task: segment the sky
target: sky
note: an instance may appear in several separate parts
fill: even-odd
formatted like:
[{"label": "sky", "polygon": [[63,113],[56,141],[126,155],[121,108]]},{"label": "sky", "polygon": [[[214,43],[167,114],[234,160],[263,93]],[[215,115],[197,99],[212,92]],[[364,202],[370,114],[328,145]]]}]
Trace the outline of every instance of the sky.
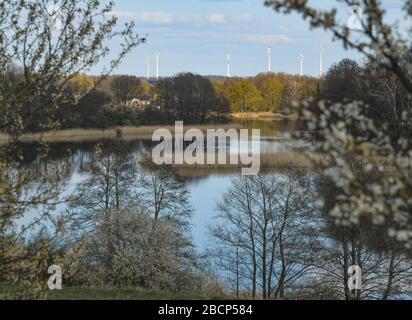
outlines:
[{"label": "sky", "polygon": [[[356,52],[345,51],[340,43],[331,41],[331,35],[322,31],[309,29],[308,24],[296,15],[285,15],[276,13],[273,9],[264,6],[264,0],[115,0],[114,14],[119,18],[119,23],[134,21],[140,36],[147,36],[147,43],[139,46],[126,58],[115,73],[146,76],[147,72],[145,57],[151,56],[151,76],[155,76],[155,53],[159,53],[159,76],[170,76],[180,72],[190,72],[206,75],[226,75],[226,53],[231,55],[231,75],[236,76],[251,76],[268,70],[267,47],[272,46],[272,71],[276,72],[299,73],[299,54],[304,55],[304,74],[315,76],[319,76],[319,47],[322,40],[325,44],[325,70],[343,58],[362,59]],[[333,6],[337,8],[340,19],[348,19],[348,6],[340,1],[328,0],[310,0],[316,7],[328,7]],[[384,4],[390,18],[400,18],[400,10],[403,1],[385,0]],[[109,44],[115,53],[120,44],[114,41]],[[101,65],[91,71],[97,72]]]}]

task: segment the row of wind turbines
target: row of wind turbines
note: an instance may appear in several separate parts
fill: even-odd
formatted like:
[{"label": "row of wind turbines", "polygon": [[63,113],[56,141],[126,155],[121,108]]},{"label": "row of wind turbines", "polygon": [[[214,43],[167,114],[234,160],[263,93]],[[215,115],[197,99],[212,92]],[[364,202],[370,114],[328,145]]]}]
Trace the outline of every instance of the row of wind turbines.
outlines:
[{"label": "row of wind turbines", "polygon": [[[319,48],[320,50],[320,70],[319,74],[322,78],[324,74],[324,45],[323,41],[322,41]],[[272,52],[272,47],[268,46],[267,48],[268,68],[268,72],[272,72],[272,58],[271,60]],[[226,54],[227,72],[227,77],[231,77],[231,58],[230,54]],[[304,76],[304,55],[300,53],[299,57],[300,69],[300,76]]]},{"label": "row of wind turbines", "polygon": [[[320,71],[319,76],[322,78],[324,74],[323,64],[324,66],[324,44],[322,40],[319,48],[320,50]],[[268,46],[267,48],[268,68],[268,72],[272,72],[272,47]],[[231,55],[226,53],[226,60],[227,68],[226,73],[227,77],[231,77]],[[145,60],[147,67],[147,79],[150,80],[150,65],[152,57],[150,55],[146,55]],[[156,79],[159,80],[159,60],[160,54],[155,52],[154,56],[156,64]],[[304,76],[304,55],[300,53],[299,57],[300,69],[300,76]]]}]

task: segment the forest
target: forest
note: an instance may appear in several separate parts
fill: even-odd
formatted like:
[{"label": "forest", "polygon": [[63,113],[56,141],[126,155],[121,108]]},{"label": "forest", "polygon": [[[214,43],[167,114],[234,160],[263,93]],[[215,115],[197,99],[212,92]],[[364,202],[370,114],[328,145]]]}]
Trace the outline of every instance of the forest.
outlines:
[{"label": "forest", "polygon": [[[65,83],[62,89],[62,96],[59,105],[52,110],[45,109],[29,117],[24,124],[24,132],[40,132],[50,129],[49,125],[52,121],[57,129],[97,128],[102,129],[125,126],[158,125],[173,124],[177,119],[189,124],[224,123],[228,121],[231,112],[266,112],[281,113],[287,115],[293,114],[291,107],[291,101],[303,101],[316,96],[317,82],[314,78],[272,73],[268,74],[261,74],[252,78],[231,78],[213,83],[206,77],[189,73],[185,73],[168,78],[161,79],[153,85],[135,76],[127,75],[111,75],[102,79],[84,74],[77,75]],[[22,70],[15,66],[9,66],[6,72],[0,74],[1,81],[8,82],[14,82],[23,81]],[[25,114],[33,107],[33,103],[41,105],[51,97],[45,96],[22,107],[21,114]],[[60,84],[56,83],[50,86],[48,95],[53,95]]]}]

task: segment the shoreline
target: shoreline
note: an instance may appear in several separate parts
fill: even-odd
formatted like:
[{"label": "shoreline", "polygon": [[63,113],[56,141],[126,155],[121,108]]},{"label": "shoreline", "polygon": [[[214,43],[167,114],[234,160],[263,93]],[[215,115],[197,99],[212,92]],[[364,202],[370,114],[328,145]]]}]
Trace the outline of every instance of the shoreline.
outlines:
[{"label": "shoreline", "polygon": [[266,112],[234,112],[236,113],[232,113],[228,114],[228,118],[234,120],[250,120],[271,121],[277,121],[288,120],[293,121],[297,120],[297,119],[295,115],[291,115],[287,116],[280,113]]},{"label": "shoreline", "polygon": [[[175,125],[150,125],[135,127],[130,126],[118,127],[114,127],[106,129],[95,129],[91,128],[85,129],[81,128],[67,129],[37,133],[26,133],[21,135],[19,141],[24,143],[37,142],[41,141],[46,142],[79,142],[96,141],[104,139],[116,139],[131,140],[136,139],[147,140],[151,140],[154,131],[160,128],[167,129],[174,133]],[[272,113],[250,113],[236,113],[230,114],[231,121],[242,120],[278,121],[287,120],[294,121],[294,118]],[[208,129],[217,129],[219,128],[227,130],[232,128],[237,129],[243,129],[242,123],[231,123],[222,124],[200,124],[184,125],[184,131],[195,128],[205,131]],[[7,144],[10,140],[10,135],[0,132],[0,145]]]},{"label": "shoreline", "polygon": [[[277,173],[284,172],[289,165],[292,165],[305,171],[309,171],[313,170],[313,164],[307,156],[302,152],[292,150],[290,151],[282,151],[271,154],[265,153],[260,155],[260,171],[271,173]],[[190,165],[185,164],[181,165],[171,165],[181,177],[207,177],[212,175],[216,176],[223,175],[236,175],[240,174],[242,168],[247,167],[242,164],[232,165],[228,164],[220,165],[217,164],[213,165],[203,164],[205,165]]]},{"label": "shoreline", "polygon": [[[114,139],[131,140],[135,139],[148,140],[152,139],[153,132],[160,128],[169,130],[170,132],[174,133],[175,129],[175,125],[153,125],[147,126],[132,127],[128,126],[122,127],[116,127],[105,129],[84,129],[80,128],[76,129],[66,129],[54,131],[50,131],[39,133],[28,133],[22,134],[19,140],[21,142],[36,142],[40,141],[47,142],[71,142],[94,141],[104,139]],[[223,124],[219,125],[213,124],[208,125],[204,124],[196,125],[184,125],[184,131],[196,128],[204,132],[209,129],[221,128],[226,130],[230,128],[240,129],[242,128],[241,124],[229,123],[231,124]],[[9,134],[0,133],[0,144],[4,144],[9,142],[10,138]]]}]

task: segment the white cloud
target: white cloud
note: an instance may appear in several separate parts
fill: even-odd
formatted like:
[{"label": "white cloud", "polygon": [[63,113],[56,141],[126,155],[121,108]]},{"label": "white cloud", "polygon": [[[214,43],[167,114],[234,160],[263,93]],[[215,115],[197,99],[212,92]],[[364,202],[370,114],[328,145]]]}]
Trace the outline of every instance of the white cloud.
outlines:
[{"label": "white cloud", "polygon": [[113,14],[118,17],[133,19],[135,22],[140,23],[166,24],[170,24],[175,22],[194,23],[207,22],[209,23],[222,24],[227,22],[227,19],[225,15],[220,13],[215,13],[204,16],[200,15],[174,15],[173,13],[165,12],[146,12],[124,11],[114,11]]},{"label": "white cloud", "polygon": [[253,18],[251,14],[247,13],[243,13],[238,16],[237,15],[237,20],[242,21],[244,21],[249,22],[253,20]]},{"label": "white cloud", "polygon": [[252,15],[248,13],[242,13],[238,15],[226,15],[222,13],[213,13],[204,15],[200,14],[176,14],[169,12],[163,12],[159,11],[149,12],[123,11],[119,10],[120,11],[113,11],[111,14],[121,18],[131,19],[138,23],[166,24],[179,23],[195,24],[206,23],[218,24],[239,23],[243,23],[252,21],[253,19]]},{"label": "white cloud", "polygon": [[166,12],[148,12],[118,11],[114,11],[113,14],[118,17],[132,18],[133,19],[137,22],[149,23],[160,24],[169,24],[173,22],[174,18],[173,14]]},{"label": "white cloud", "polygon": [[216,13],[215,13],[207,16],[207,20],[211,23],[226,23],[226,18],[224,14]]},{"label": "white cloud", "polygon": [[246,36],[246,39],[251,42],[259,42],[263,43],[276,42],[287,42],[291,40],[287,35],[281,34],[250,34]]}]

